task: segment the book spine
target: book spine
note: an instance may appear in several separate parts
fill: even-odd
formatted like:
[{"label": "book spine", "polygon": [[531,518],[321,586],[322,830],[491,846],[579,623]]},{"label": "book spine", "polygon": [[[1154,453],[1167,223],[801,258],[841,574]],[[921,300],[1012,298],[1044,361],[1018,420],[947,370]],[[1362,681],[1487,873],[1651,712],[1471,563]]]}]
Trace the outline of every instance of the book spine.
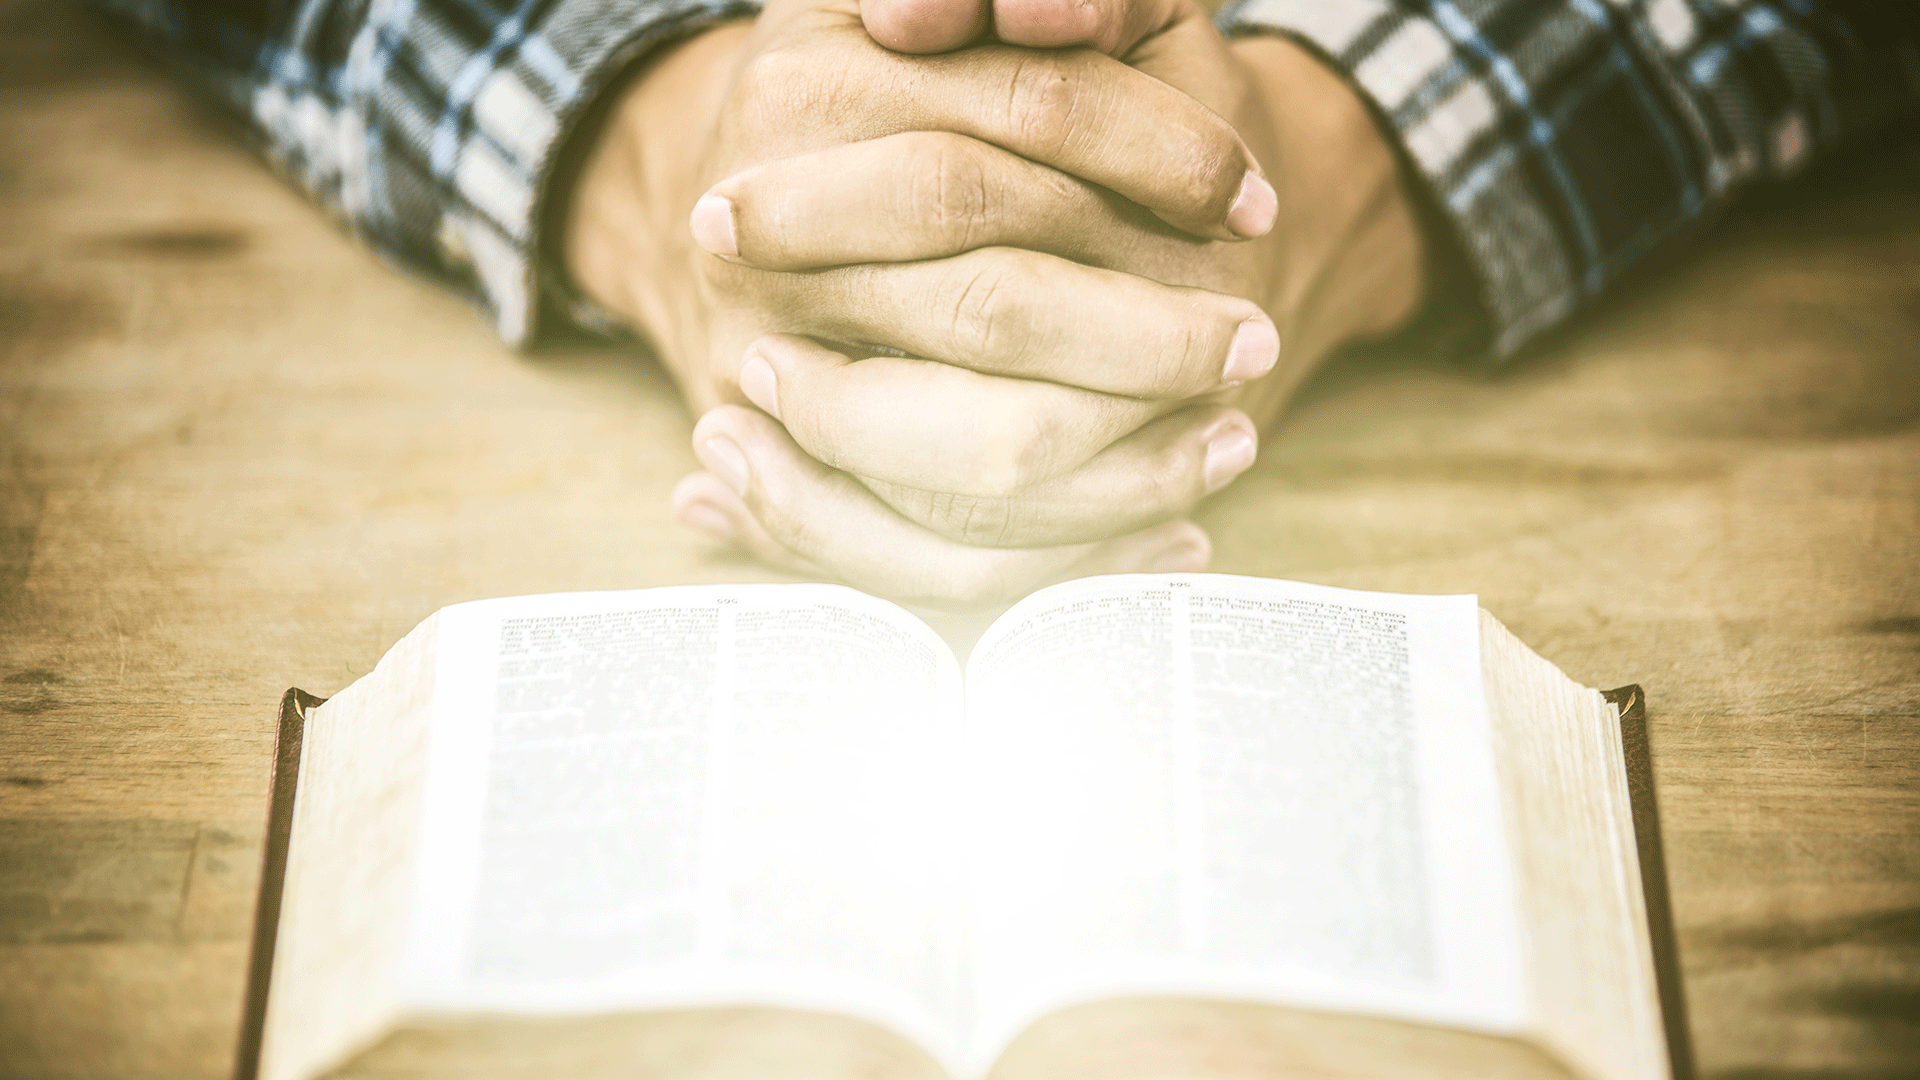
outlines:
[{"label": "book spine", "polygon": [[290,843],[297,784],[308,712],[325,701],[296,688],[291,688],[282,696],[270,781],[270,791],[265,844],[244,1005],[233,1077],[237,1080],[258,1080],[269,992]]},{"label": "book spine", "polygon": [[1647,735],[1644,691],[1636,684],[1605,692],[1603,696],[1618,709],[1629,791],[1631,812],[1652,949],[1655,982],[1661,1008],[1672,1080],[1697,1080],[1661,838],[1650,748]]}]

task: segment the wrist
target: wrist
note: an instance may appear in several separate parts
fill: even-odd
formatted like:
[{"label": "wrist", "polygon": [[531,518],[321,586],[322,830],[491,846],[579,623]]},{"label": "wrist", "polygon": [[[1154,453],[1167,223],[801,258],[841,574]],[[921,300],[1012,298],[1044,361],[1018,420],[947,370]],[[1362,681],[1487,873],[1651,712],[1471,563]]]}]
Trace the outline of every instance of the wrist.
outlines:
[{"label": "wrist", "polygon": [[636,74],[610,84],[600,124],[579,136],[589,142],[562,196],[560,258],[566,272],[579,291],[629,324],[664,357],[679,355],[674,346],[689,308],[675,288],[690,278],[683,268],[691,245],[686,221],[701,188],[700,164],[734,71],[738,49],[751,24],[740,22],[716,26],[650,56]]},{"label": "wrist", "polygon": [[1271,236],[1285,238],[1274,250],[1278,265],[1266,303],[1282,335],[1286,358],[1270,377],[1244,389],[1240,403],[1263,428],[1276,418],[1293,390],[1318,363],[1345,344],[1392,334],[1408,324],[1423,304],[1427,289],[1427,246],[1396,145],[1363,97],[1336,69],[1304,47],[1283,37],[1263,35],[1236,39],[1229,46],[1245,68],[1270,129],[1273,160],[1264,163],[1278,193],[1281,210]]}]

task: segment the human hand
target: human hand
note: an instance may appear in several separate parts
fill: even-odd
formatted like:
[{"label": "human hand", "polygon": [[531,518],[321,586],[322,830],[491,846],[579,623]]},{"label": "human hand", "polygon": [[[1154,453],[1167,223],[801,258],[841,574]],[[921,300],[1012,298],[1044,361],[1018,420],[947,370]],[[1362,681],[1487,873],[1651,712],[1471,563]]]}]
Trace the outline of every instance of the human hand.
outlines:
[{"label": "human hand", "polygon": [[[1420,289],[1421,246],[1389,151],[1357,97],[1321,63],[1278,38],[1236,42],[1230,56],[1207,24],[1190,16],[1185,25],[1141,45],[1145,63],[1177,74],[1182,62],[1196,94],[1233,110],[1250,145],[1272,148],[1276,182],[1296,198],[1280,200],[1281,227],[1252,244],[1203,243],[1176,234],[1122,199],[985,146],[933,133],[905,135],[764,164],[714,187],[729,204],[729,258],[763,268],[795,270],[868,261],[940,258],[976,245],[1009,245],[1055,252],[1088,265],[1257,297],[1282,325],[1289,348],[1273,373],[1230,396],[1270,423],[1293,387],[1320,357],[1345,341],[1390,330],[1414,310]],[[1063,484],[1050,484],[1003,498],[977,498],[866,475],[866,487],[901,514],[944,536],[975,544],[1063,542],[1176,513],[1218,484],[1204,454],[1163,442],[1159,453],[1109,454],[1073,477],[1079,498],[1061,498]],[[751,396],[768,414],[784,418],[794,440],[760,439],[759,453],[774,456],[796,446],[860,472],[848,449],[847,420],[883,410],[836,410],[837,395],[819,392],[841,380],[846,358],[790,346],[765,349],[754,363],[772,369],[746,381]],[[710,478],[690,480],[676,499],[777,562],[783,552],[746,508]],[[909,409],[883,441],[917,466],[947,441],[941,424]],[[1111,371],[1054,372],[1041,375],[1116,389]],[[789,504],[765,507],[789,533],[800,514]],[[883,223],[881,229],[855,233],[834,226],[849,220]],[[1244,456],[1216,455],[1215,464],[1251,462],[1251,442]],[[933,381],[907,400],[932,398]],[[1230,422],[1209,434],[1232,435]]]},{"label": "human hand", "polygon": [[[1334,71],[1298,45],[1276,36],[1221,42],[1206,14],[1191,0],[862,0],[862,21],[877,42],[904,53],[937,53],[978,41],[990,25],[995,41],[1038,48],[1091,47],[1171,83],[1229,120],[1280,187],[1275,228],[1244,246],[1171,243],[1056,204],[1046,233],[1029,228],[1002,243],[1022,243],[1106,268],[1255,299],[1281,326],[1287,354],[1271,375],[1234,395],[1264,431],[1274,423],[1292,390],[1320,359],[1347,342],[1383,335],[1406,323],[1423,295],[1424,246],[1392,151],[1358,95]],[[811,200],[816,220],[829,220],[855,200],[819,190]],[[811,256],[847,261],[888,256],[822,246]],[[812,170],[793,162],[775,182],[805,184]],[[809,257],[790,251],[785,261],[795,270],[809,266]],[[1006,190],[1008,177],[989,177],[980,187]]]},{"label": "human hand", "polygon": [[[1277,344],[1266,318],[1245,301],[1098,273],[1019,250],[974,251],[957,260],[793,275],[694,259],[695,274],[671,274],[676,231],[665,228],[657,207],[672,204],[682,177],[668,166],[685,154],[648,154],[645,139],[669,120],[718,114],[707,161],[844,139],[846,130],[910,126],[897,101],[878,107],[859,97],[809,133],[795,133],[792,111],[765,98],[829,92],[799,75],[823,69],[848,82],[872,83],[908,61],[875,48],[845,10],[823,23],[815,7],[787,17],[803,26],[800,45],[764,29],[771,46],[738,29],[708,34],[673,55],[622,105],[575,191],[568,237],[569,263],[589,292],[651,333],[695,403],[737,399],[743,346],[771,322],[830,340],[872,341],[1005,373],[1039,375],[1126,392],[1171,388],[1157,400],[1098,393],[1028,378],[1003,378],[927,362],[845,364],[840,382],[874,391],[850,399],[879,402],[914,379],[927,374],[983,406],[957,415],[1000,418],[1007,438],[972,439],[973,451],[926,458],[879,438],[860,444],[892,459],[869,461],[863,475],[883,484],[891,464],[896,490],[1002,499],[1009,491],[1046,484],[1102,455],[1106,467],[1137,459],[1150,446],[1187,473],[1180,484],[1132,484],[1169,491],[1166,502],[1119,503],[1143,525],[1217,484],[1223,456],[1203,452],[1225,440],[1230,475],[1252,461],[1252,431],[1232,409],[1174,411],[1196,390],[1213,389],[1271,367]],[[1051,58],[1037,68],[1030,53],[973,50],[939,78],[914,75],[929,100],[915,100],[924,116],[960,110],[948,119],[1034,158],[1053,158],[1126,193],[1129,213],[1143,203],[1190,229],[1229,236],[1263,227],[1272,210],[1270,195],[1247,220],[1247,150],[1218,117],[1152,79],[1090,53]],[[924,543],[921,563],[979,565],[1002,592],[1017,593],[1038,583],[1006,569],[1112,555],[1100,569],[1134,569],[1157,560],[1168,537],[1203,566],[1205,537],[1187,527],[1132,542],[1034,555],[1019,550],[956,553]],[[781,519],[805,530],[779,539],[782,547],[882,591],[911,593],[900,578],[871,579],[833,567],[843,544],[813,516]],[[1064,358],[1035,347],[1085,337],[1074,310],[998,286],[1046,281],[1054,295],[1114,310],[1106,331]],[[748,77],[768,54],[783,57],[774,72],[787,83],[755,91]],[[1082,516],[1071,525],[1088,539],[1124,531]],[[1057,81],[1106,103],[1075,114],[1077,97],[1058,97]],[[1087,485],[1062,481],[1055,497],[1087,499]],[[743,74],[734,86],[710,76],[732,61]],[[1115,164],[1142,159],[1172,166],[1145,172]],[[1027,515],[1034,525],[1071,520],[1069,515]],[[1022,529],[1000,527],[992,539],[1009,544]],[[978,115],[983,77],[993,103]],[[828,45],[839,60],[805,59]],[[1144,437],[1103,455],[1139,428]],[[953,498],[929,493],[928,501],[952,507]],[[1045,546],[1068,542],[1055,527]],[[929,401],[924,395],[894,395],[893,401]],[[1019,325],[1013,341],[995,326]],[[981,587],[946,589],[975,597]]]},{"label": "human hand", "polygon": [[1005,44],[1042,48],[1085,46],[1110,56],[1123,57],[1140,41],[1189,16],[1193,7],[1178,0],[861,0],[863,24],[876,42],[901,53],[926,54],[945,52],[978,42],[990,26],[995,39]]},{"label": "human hand", "polygon": [[[937,282],[890,273],[766,274],[745,263],[715,261],[694,248],[684,223],[698,196],[714,181],[755,164],[910,131],[937,131],[995,147],[1111,190],[1185,232],[1225,240],[1264,233],[1274,217],[1272,192],[1258,174],[1252,153],[1223,118],[1172,86],[1096,54],[988,46],[944,57],[908,58],[875,45],[859,22],[854,0],[774,0],[755,24],[730,26],[698,36],[622,93],[567,199],[564,259],[580,287],[649,336],[697,409],[740,397],[734,384],[745,345],[762,332],[781,330],[884,346],[901,323],[897,312],[855,308],[841,293],[858,289],[861,300],[923,295],[930,284],[962,293],[973,274],[959,266]],[[1228,301],[1205,313],[1228,316],[1228,331],[1258,311]],[[849,237],[873,237],[880,227],[855,220],[834,223]],[[1188,298],[1162,295],[1161,306],[1181,306]]]},{"label": "human hand", "polygon": [[[932,131],[849,145],[762,164],[719,182],[703,201],[726,207],[726,243],[707,245],[738,264],[797,272],[853,264],[951,258],[972,249],[1003,246],[1049,253],[1089,266],[1253,300],[1274,319],[1284,345],[1282,356],[1265,377],[1244,381],[1227,399],[1247,410],[1263,431],[1276,421],[1294,387],[1327,355],[1348,342],[1390,333],[1410,317],[1422,297],[1424,246],[1392,150],[1357,94],[1331,69],[1295,44],[1272,36],[1224,42],[1196,6],[1171,0],[1115,0],[1121,14],[1150,8],[1169,22],[1132,47],[1125,59],[1138,70],[1175,85],[1233,124],[1279,190],[1274,228],[1248,243],[1209,241],[1180,233],[1113,192],[975,141]],[[1123,393],[1160,394],[1122,387],[1097,372],[1078,376],[1055,370],[1040,376]],[[1058,289],[1058,303],[1074,299],[1059,283],[1074,278],[1041,261],[1048,277],[1031,291]],[[1035,9],[1063,0],[998,0],[996,20],[1011,3]],[[1100,318],[1085,318],[1077,331],[1096,341]],[[867,0],[862,10],[871,21],[889,0]]]}]

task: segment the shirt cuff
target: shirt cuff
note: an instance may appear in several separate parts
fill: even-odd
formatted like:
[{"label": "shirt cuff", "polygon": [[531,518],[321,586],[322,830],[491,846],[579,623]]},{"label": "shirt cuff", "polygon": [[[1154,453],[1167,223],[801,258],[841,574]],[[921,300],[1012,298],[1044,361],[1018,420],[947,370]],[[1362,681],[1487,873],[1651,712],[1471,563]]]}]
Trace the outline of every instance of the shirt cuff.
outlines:
[{"label": "shirt cuff", "polygon": [[458,131],[437,131],[431,146],[437,172],[450,173],[452,194],[444,202],[435,241],[448,268],[469,272],[501,338],[520,348],[530,344],[542,318],[558,315],[596,332],[610,329],[604,316],[566,284],[564,274],[543,254],[556,248],[542,235],[564,145],[626,70],[655,49],[722,22],[754,16],[760,8],[754,0],[558,0],[508,48],[490,52],[498,60],[461,73],[472,93],[467,125]]},{"label": "shirt cuff", "polygon": [[1504,355],[1572,310],[1584,294],[1548,209],[1532,196],[1521,155],[1494,148],[1502,113],[1459,39],[1461,27],[1444,28],[1435,19],[1386,0],[1238,0],[1221,9],[1217,22],[1228,36],[1272,31],[1304,44],[1350,78],[1398,146],[1431,251],[1429,275],[1438,291],[1418,323],[1424,330],[1438,330],[1459,351]]}]

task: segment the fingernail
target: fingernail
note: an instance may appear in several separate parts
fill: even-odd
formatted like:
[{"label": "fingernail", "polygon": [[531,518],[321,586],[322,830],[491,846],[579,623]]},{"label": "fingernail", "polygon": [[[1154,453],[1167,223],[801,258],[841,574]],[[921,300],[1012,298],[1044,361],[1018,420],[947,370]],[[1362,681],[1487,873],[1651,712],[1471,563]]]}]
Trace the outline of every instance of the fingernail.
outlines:
[{"label": "fingernail", "polygon": [[776,376],[768,361],[756,351],[750,351],[738,375],[738,383],[742,391],[751,402],[773,418],[780,419]]},{"label": "fingernail", "polygon": [[715,255],[733,257],[738,255],[731,200],[715,195],[706,195],[698,200],[690,217],[690,227],[693,237],[701,248]]},{"label": "fingernail", "polygon": [[1148,567],[1148,572],[1162,573],[1199,572],[1206,568],[1208,553],[1203,547],[1184,541],[1156,555]]},{"label": "fingernail", "polygon": [[1245,176],[1227,216],[1226,223],[1230,230],[1243,239],[1249,239],[1264,235],[1271,229],[1277,214],[1278,201],[1275,189],[1256,173],[1249,171]]},{"label": "fingernail", "polygon": [[1257,440],[1243,428],[1234,426],[1217,433],[1207,445],[1203,466],[1206,491],[1210,494],[1218,490],[1251,466],[1257,455]]},{"label": "fingernail", "polygon": [[1264,375],[1274,367],[1279,357],[1280,341],[1275,326],[1265,316],[1256,316],[1242,322],[1234,336],[1222,375],[1223,381],[1229,385],[1247,381]]},{"label": "fingernail", "polygon": [[683,505],[676,516],[684,524],[722,540],[732,540],[735,534],[731,520],[723,512],[706,502],[696,501]]},{"label": "fingernail", "polygon": [[696,456],[707,469],[720,477],[735,493],[744,497],[747,491],[749,475],[747,461],[739,446],[732,440],[723,436],[716,436],[706,440],[696,448]]}]

